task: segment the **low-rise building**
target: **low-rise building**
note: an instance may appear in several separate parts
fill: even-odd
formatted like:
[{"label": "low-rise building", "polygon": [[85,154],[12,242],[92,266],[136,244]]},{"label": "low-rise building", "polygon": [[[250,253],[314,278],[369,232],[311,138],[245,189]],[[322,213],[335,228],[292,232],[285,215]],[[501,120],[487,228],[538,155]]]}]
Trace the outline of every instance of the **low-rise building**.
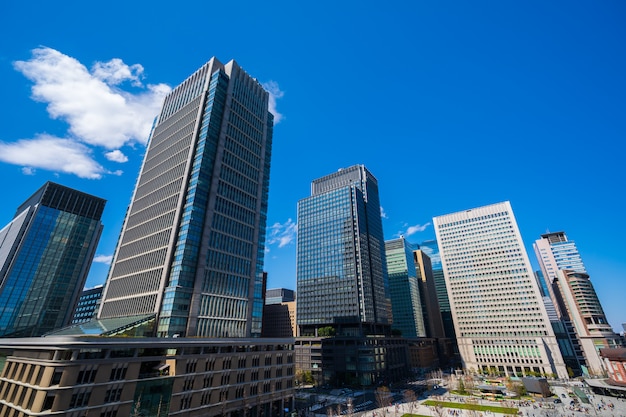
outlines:
[{"label": "low-rise building", "polygon": [[70,337],[53,336],[44,338],[0,339],[0,416],[33,416],[48,415],[74,417],[91,416],[111,417],[140,416],[281,416],[293,410],[293,398],[294,362],[293,339],[253,339],[233,338],[229,339]]}]

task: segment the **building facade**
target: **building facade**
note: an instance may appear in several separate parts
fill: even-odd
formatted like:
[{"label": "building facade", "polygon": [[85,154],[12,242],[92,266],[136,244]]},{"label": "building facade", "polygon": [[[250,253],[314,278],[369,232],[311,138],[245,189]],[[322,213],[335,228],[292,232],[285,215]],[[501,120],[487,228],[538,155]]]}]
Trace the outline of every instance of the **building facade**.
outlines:
[{"label": "building facade", "polygon": [[100,285],[93,288],[87,289],[82,292],[77,303],[71,323],[72,324],[87,322],[95,318],[100,302],[104,286]]},{"label": "building facade", "polygon": [[420,286],[416,272],[416,267],[413,254],[414,246],[402,238],[385,241],[385,247],[393,320],[393,329],[401,331],[402,336],[407,338],[426,337],[427,333],[422,302],[422,297],[420,293]]},{"label": "building facade", "polygon": [[521,237],[510,203],[504,202],[433,218],[460,353],[465,368],[488,373],[522,376],[535,374],[554,375],[560,378],[568,378],[567,372]]},{"label": "building facade", "polygon": [[413,255],[420,292],[421,301],[426,332],[427,337],[434,338],[446,338],[436,291],[436,284],[434,278],[430,259],[422,250],[418,249],[413,251]]},{"label": "building facade", "polygon": [[278,304],[286,302],[292,302],[296,300],[296,295],[294,291],[290,289],[284,288],[274,288],[270,289],[267,289],[265,295],[265,305]]},{"label": "building facade", "polygon": [[296,301],[278,303],[266,304],[263,311],[263,329],[262,333],[263,337],[297,337],[296,312]]},{"label": "building facade", "polygon": [[294,410],[294,366],[293,339],[262,339],[136,338],[47,337],[22,339],[0,339],[0,416],[51,415],[67,417],[99,416],[106,417],[141,416],[164,417],[168,416],[201,417],[221,416],[236,417],[283,416]]},{"label": "building facade", "polygon": [[604,348],[612,348],[620,345],[621,341],[608,322],[579,252],[574,241],[570,240],[563,231],[541,234],[541,238],[535,241],[533,247],[553,305],[559,319],[567,331],[579,364],[584,374],[589,375],[599,376],[605,373],[599,351]]},{"label": "building facade", "polygon": [[613,348],[621,346],[619,335],[614,332],[607,319],[591,282],[588,274],[569,270],[557,270],[557,276],[552,283],[553,292],[558,309],[562,314],[562,321],[567,323],[567,327],[571,327],[574,331],[570,338],[577,340],[575,346],[579,346],[584,357],[580,359],[585,374],[595,376],[603,376],[605,372],[600,354],[600,349]]},{"label": "building facade", "polygon": [[104,292],[98,317],[102,319],[153,314],[157,317],[157,336],[242,337],[259,336],[261,332],[263,300],[263,262],[273,124],[273,117],[268,110],[268,93],[234,61],[223,64],[213,58],[168,94],[153,129]]},{"label": "building facade", "polygon": [[448,294],[444,275],[441,263],[441,259],[438,245],[436,240],[428,240],[419,244],[420,250],[426,254],[430,258],[433,277],[436,291],[437,299],[446,337],[452,340],[456,340],[456,338]]},{"label": "building facade", "polygon": [[301,335],[314,336],[319,328],[329,326],[337,329],[337,335],[364,335],[390,331],[391,313],[384,248],[384,242],[377,179],[362,165],[356,165],[313,181],[311,187],[311,196],[298,201],[297,278],[297,321]]},{"label": "building facade", "polygon": [[106,202],[102,199],[52,182],[47,182],[17,209],[14,219],[0,231],[0,337],[36,337],[69,324],[77,301],[86,279],[103,227],[100,221]]}]

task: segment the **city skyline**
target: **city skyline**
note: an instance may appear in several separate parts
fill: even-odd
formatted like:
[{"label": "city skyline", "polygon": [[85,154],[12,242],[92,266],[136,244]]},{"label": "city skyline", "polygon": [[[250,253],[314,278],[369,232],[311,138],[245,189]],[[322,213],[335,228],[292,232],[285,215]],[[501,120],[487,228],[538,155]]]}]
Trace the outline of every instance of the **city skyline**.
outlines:
[{"label": "city skyline", "polygon": [[[47,4],[30,11],[22,4],[5,5],[0,16],[0,32],[7,41],[0,54],[0,73],[5,85],[0,103],[4,121],[0,141],[0,174],[5,180],[4,203],[0,209],[0,223],[10,222],[14,208],[49,179],[108,200],[103,218],[104,230],[87,286],[103,284],[144,155],[146,139],[166,93],[212,56],[236,60],[271,92],[275,122],[265,264],[270,287],[295,288],[296,201],[307,196],[311,180],[355,164],[364,164],[379,178],[385,240],[404,235],[412,244],[435,238],[432,217],[506,200],[511,201],[528,253],[534,240],[547,231],[564,231],[576,242],[611,326],[618,332],[626,318],[620,304],[626,265],[624,258],[626,226],[621,216],[626,204],[620,189],[625,177],[615,146],[625,139],[626,55],[620,42],[626,35],[620,18],[626,11],[626,6],[616,1],[593,5],[582,2],[503,4],[451,2],[445,5],[408,5],[382,9],[370,4],[342,4],[332,8],[279,3],[266,9],[250,3],[249,14],[212,22],[214,33],[229,33],[228,41],[207,40],[198,26],[173,24],[173,30],[163,31],[152,22],[182,20],[182,11],[113,2],[94,19],[84,19],[82,7],[62,9]],[[233,15],[227,5],[197,5],[198,14]]]}]

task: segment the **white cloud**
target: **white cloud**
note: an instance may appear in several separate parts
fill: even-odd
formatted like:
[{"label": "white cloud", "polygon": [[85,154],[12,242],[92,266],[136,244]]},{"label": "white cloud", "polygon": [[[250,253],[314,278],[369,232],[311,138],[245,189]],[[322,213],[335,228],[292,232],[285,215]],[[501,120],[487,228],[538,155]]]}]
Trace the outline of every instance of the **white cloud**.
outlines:
[{"label": "white cloud", "polygon": [[291,243],[295,240],[297,233],[297,225],[290,217],[285,223],[281,224],[277,222],[270,227],[267,241],[268,245],[278,244],[278,247],[281,248]]},{"label": "white cloud", "polygon": [[106,264],[110,264],[112,261],[113,256],[111,255],[96,255],[93,260],[93,262]]},{"label": "white cloud", "polygon": [[283,119],[283,115],[277,111],[277,99],[284,97],[284,92],[280,90],[278,84],[274,81],[270,81],[262,84],[265,89],[269,92],[269,110],[274,116],[274,123],[277,124]]},{"label": "white cloud", "polygon": [[128,157],[123,153],[119,150],[115,150],[110,152],[105,153],[105,157],[109,160],[115,162],[124,163],[128,161]]},{"label": "white cloud", "polygon": [[130,93],[116,87],[123,82],[129,81],[136,86],[142,86],[140,79],[143,69],[139,64],[129,66],[116,58],[108,62],[98,62],[93,65],[92,74],[85,66],[75,59],[51,48],[42,47],[32,51],[33,55],[30,60],[14,62],[14,67],[33,82],[32,98],[48,104],[47,109],[52,118],[64,120],[69,124],[69,133],[77,140],[85,143],[110,149],[119,148],[126,144],[137,142],[142,144],[146,142],[154,119],[160,110],[164,96],[171,90],[165,84],[149,85],[137,93]]},{"label": "white cloud", "polygon": [[418,224],[413,226],[409,226],[405,224],[406,229],[404,231],[400,231],[395,235],[399,237],[401,236],[408,237],[418,232],[422,232],[428,228],[431,224],[430,222],[429,222],[422,225]]},{"label": "white cloud", "polygon": [[[36,171],[34,168],[30,167],[24,167],[22,168],[22,172],[24,175],[28,175],[30,176],[35,175]],[[0,148],[2,145],[3,144],[0,144]]]},{"label": "white cloud", "polygon": [[117,85],[125,81],[131,81],[132,85],[137,86],[142,86],[141,79],[144,68],[139,64],[135,64],[131,66],[126,65],[120,58],[115,58],[106,63],[96,62],[92,68],[92,72],[95,77],[110,85]]},{"label": "white cloud", "polygon": [[75,141],[42,134],[33,139],[24,139],[9,143],[0,142],[0,161],[24,166],[23,171],[26,175],[34,173],[34,167],[76,175],[82,178],[98,179],[108,172],[91,157],[91,150],[86,146]]},{"label": "white cloud", "polygon": [[380,208],[380,212],[381,218],[385,219],[389,218],[388,217],[382,206]]}]

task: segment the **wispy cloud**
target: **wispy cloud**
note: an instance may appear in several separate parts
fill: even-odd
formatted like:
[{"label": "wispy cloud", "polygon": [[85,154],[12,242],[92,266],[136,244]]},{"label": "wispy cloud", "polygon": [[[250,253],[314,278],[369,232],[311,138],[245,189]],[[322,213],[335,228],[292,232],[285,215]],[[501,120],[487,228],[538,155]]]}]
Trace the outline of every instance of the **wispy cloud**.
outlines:
[{"label": "wispy cloud", "polygon": [[93,260],[93,262],[106,264],[110,264],[112,261],[113,256],[111,255],[96,255]]},{"label": "wispy cloud", "polygon": [[380,212],[381,218],[385,219],[389,218],[388,217],[382,206],[380,208]]},{"label": "wispy cloud", "polygon": [[398,232],[397,232],[396,236],[401,236],[408,237],[415,234],[415,233],[422,232],[428,228],[431,224],[432,223],[428,222],[422,225],[418,224],[416,225],[410,226],[407,224],[405,224],[405,229]]},{"label": "wispy cloud", "polygon": [[[166,84],[142,85],[143,68],[140,64],[128,65],[118,58],[105,62],[96,62],[90,70],[77,60],[51,48],[42,47],[32,50],[32,59],[14,62],[14,68],[34,83],[32,87],[32,99],[47,103],[47,111],[51,118],[68,122],[68,133],[62,138],[41,134],[33,134],[34,138],[0,142],[0,161],[23,166],[25,174],[32,175],[37,168],[76,175],[80,177],[96,179],[110,173],[93,156],[96,147],[112,150],[104,155],[109,161],[126,162],[127,158],[119,149],[125,145],[136,143],[145,144],[154,119],[158,113],[164,97],[171,89]],[[129,84],[133,92],[121,88],[125,83]]]},{"label": "wispy cloud", "polygon": [[267,241],[268,245],[272,245],[277,244],[279,248],[281,248],[291,243],[295,240],[297,233],[297,224],[290,218],[284,223],[274,223],[269,229],[268,237]]},{"label": "wispy cloud", "polygon": [[269,81],[262,84],[265,89],[269,92],[269,110],[274,116],[274,123],[277,124],[283,119],[283,115],[277,111],[277,99],[284,97],[284,92],[280,90],[278,83],[274,81]]}]

